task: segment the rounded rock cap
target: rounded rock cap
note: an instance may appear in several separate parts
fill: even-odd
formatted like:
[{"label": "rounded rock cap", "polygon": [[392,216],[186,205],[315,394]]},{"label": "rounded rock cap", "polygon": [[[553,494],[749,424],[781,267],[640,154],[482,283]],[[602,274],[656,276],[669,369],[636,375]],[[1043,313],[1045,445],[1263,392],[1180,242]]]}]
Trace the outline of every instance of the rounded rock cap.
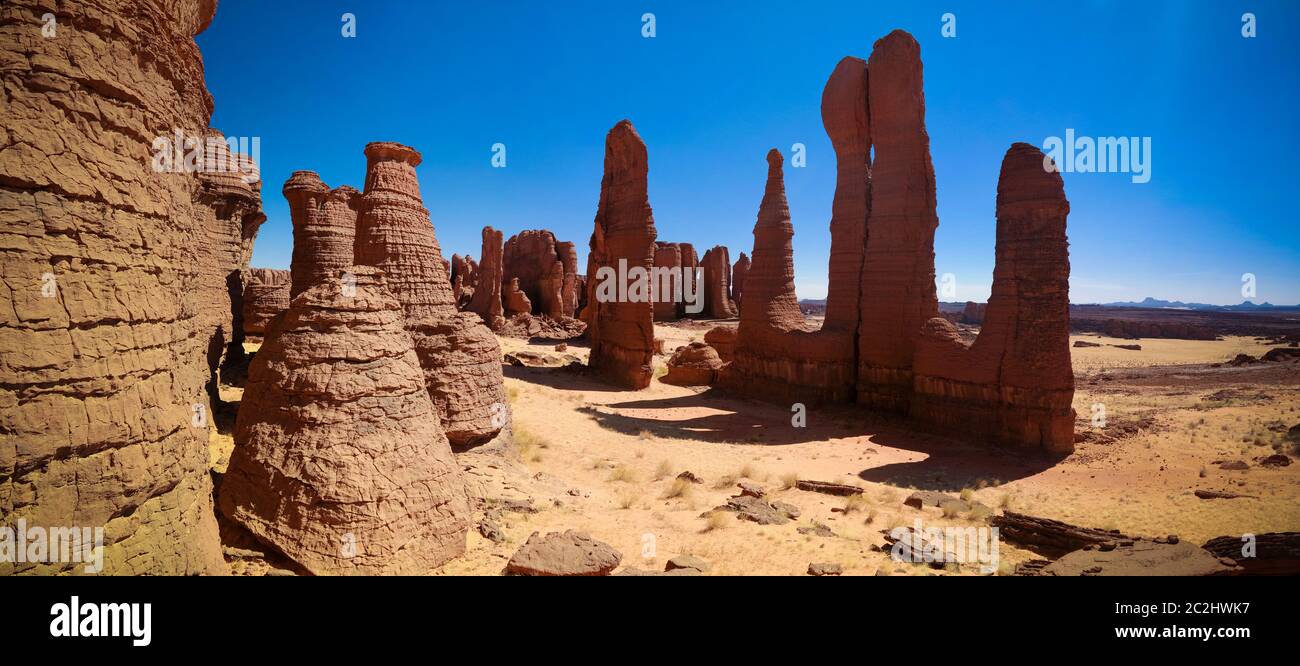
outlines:
[{"label": "rounded rock cap", "polygon": [[366,145],[364,152],[367,159],[372,162],[379,161],[403,161],[413,167],[418,166],[422,161],[422,156],[417,150],[409,146],[396,142],[382,142],[372,142]]}]

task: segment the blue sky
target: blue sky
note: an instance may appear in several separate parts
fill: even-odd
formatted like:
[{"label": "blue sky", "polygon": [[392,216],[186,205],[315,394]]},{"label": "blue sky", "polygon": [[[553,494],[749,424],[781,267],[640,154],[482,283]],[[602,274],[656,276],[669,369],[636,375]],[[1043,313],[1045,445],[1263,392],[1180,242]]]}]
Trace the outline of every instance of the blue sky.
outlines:
[{"label": "blue sky", "polygon": [[[1240,303],[1242,273],[1256,275],[1257,301],[1300,303],[1300,244],[1292,163],[1300,151],[1300,3],[1288,1],[1054,2],[666,2],[662,1],[442,2],[419,0],[221,1],[214,25],[198,37],[216,106],[212,124],[229,136],[260,137],[266,221],[255,245],[253,265],[287,269],[292,247],[291,223],[280,187],[294,169],[314,169],[330,185],[363,186],[365,143],[381,139],[404,142],[422,151],[421,189],[445,254],[479,252],[481,227],[550,229],[585,252],[598,199],[605,133],[620,119],[630,118],[649,147],[649,192],[660,239],[749,252],[770,149],[807,145],[807,167],[785,169],[793,220],[797,287],[801,299],[825,296],[835,163],[818,113],[822,86],[843,55],[868,56],[873,42],[897,27],[911,32],[922,46],[928,127],[937,179],[936,271],[956,276],[956,300],[986,300],[993,266],[996,181],[1002,155],[1015,140],[1039,144],[1072,128],[1080,136],[1151,136],[1151,181],[1137,185],[1125,173],[1066,173],[1074,302],[1158,299]],[[1257,38],[1241,37],[1242,13],[1256,14]],[[956,15],[956,38],[941,37],[943,13]],[[356,38],[341,36],[342,14],[356,15]],[[491,146],[506,145],[507,168],[493,168]],[[642,38],[642,14],[654,13],[656,37]]]}]

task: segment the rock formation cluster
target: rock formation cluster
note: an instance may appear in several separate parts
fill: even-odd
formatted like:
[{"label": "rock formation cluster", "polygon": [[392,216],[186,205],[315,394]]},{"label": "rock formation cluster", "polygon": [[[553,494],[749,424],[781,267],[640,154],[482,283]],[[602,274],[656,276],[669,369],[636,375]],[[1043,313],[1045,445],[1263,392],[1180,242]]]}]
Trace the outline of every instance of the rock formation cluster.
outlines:
[{"label": "rock formation cluster", "polygon": [[654,350],[653,304],[648,299],[606,298],[600,288],[603,268],[617,280],[622,280],[630,268],[639,267],[648,271],[653,265],[656,234],[647,188],[648,160],[646,146],[629,121],[623,119],[608,132],[599,203],[588,256],[587,285],[587,307],[583,313],[591,346],[588,366],[615,384],[634,389],[646,388],[652,376],[652,358]]},{"label": "rock formation cluster", "polygon": [[704,300],[703,316],[710,318],[732,318],[737,316],[737,310],[731,298],[730,280],[731,276],[731,265],[729,251],[725,246],[716,246],[706,251],[700,262],[703,274],[703,284],[700,290]]},{"label": "rock formation cluster", "polygon": [[876,42],[869,61],[846,57],[836,66],[822,96],[822,116],[837,157],[837,183],[831,223],[832,239],[829,286],[824,324],[819,331],[806,331],[794,292],[790,217],[778,152],[769,153],[768,182],[755,227],[753,255],[742,286],[749,307],[742,308],[733,360],[723,369],[719,382],[748,394],[780,400],[856,402],[866,408],[906,414],[925,424],[1018,446],[1060,453],[1073,450],[1073,383],[1069,347],[1067,204],[1060,174],[1044,170],[1044,155],[1030,144],[1014,144],[1004,158],[997,194],[997,256],[992,297],[984,313],[967,307],[984,325],[973,344],[962,339],[954,325],[939,315],[934,281],[935,181],[925,124],[920,48],[908,33],[896,31]]},{"label": "rock formation cluster", "polygon": [[[0,315],[0,426],[5,444],[0,459],[0,501],[6,521],[24,519],[29,525],[104,525],[103,573],[195,574],[227,572],[218,541],[206,447],[215,364],[234,337],[240,268],[259,217],[251,184],[214,181],[182,168],[156,169],[155,138],[207,137],[213,101],[205,86],[201,56],[194,39],[212,20],[216,3],[199,0],[147,3],[101,0],[92,15],[79,3],[55,6],[35,0],[7,0],[0,9],[0,61],[4,62],[5,100],[0,106],[0,197],[4,300],[9,304]],[[38,573],[81,572],[80,564],[0,564],[0,572]],[[41,36],[42,14],[56,10],[61,26],[57,40]]]},{"label": "rock formation cluster", "polygon": [[406,325],[402,304],[386,289],[382,270],[355,265],[297,295],[252,363],[244,398],[250,407],[239,410],[233,455],[220,492],[221,512],[313,574],[424,574],[464,552],[469,521],[464,482],[425,385],[424,373]]}]

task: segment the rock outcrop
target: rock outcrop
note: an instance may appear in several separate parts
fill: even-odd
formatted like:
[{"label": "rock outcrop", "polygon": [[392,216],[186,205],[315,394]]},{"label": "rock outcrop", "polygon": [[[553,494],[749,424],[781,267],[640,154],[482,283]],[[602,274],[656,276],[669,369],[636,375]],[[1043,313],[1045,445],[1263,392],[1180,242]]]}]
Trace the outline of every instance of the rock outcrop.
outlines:
[{"label": "rock outcrop", "polygon": [[654,329],[652,319],[652,304],[643,288],[641,298],[635,298],[629,283],[626,290],[609,288],[626,279],[629,271],[637,267],[648,272],[653,263],[656,233],[647,191],[648,158],[645,145],[629,121],[623,119],[607,134],[603,178],[588,260],[587,280],[588,302],[583,316],[591,344],[589,366],[612,383],[628,388],[640,389],[648,386],[653,373]]},{"label": "rock outcrop", "polygon": [[742,251],[732,269],[731,287],[732,293],[732,300],[737,310],[741,309],[741,303],[745,278],[750,267],[750,258]]},{"label": "rock outcrop", "polygon": [[[526,300],[536,308],[536,313],[557,319],[565,315],[563,290],[566,274],[565,263],[560,256],[557,242],[553,233],[546,230],[525,230],[511,237],[504,243],[503,276],[505,282],[518,278],[518,288],[527,296]],[[576,265],[576,254],[572,259]]]},{"label": "rock outcrop", "polygon": [[660,380],[665,383],[683,386],[698,386],[711,385],[717,381],[718,372],[724,364],[718,353],[709,344],[702,342],[693,342],[677,349],[666,363],[668,371]]},{"label": "rock outcrop", "polygon": [[874,409],[906,413],[910,407],[913,353],[921,326],[938,312],[934,270],[934,235],[937,224],[935,181],[926,128],[920,47],[910,34],[896,30],[875,43],[868,64],[868,112],[874,160],[871,167],[866,247],[861,277],[861,314],[858,327],[858,404]]},{"label": "rock outcrop", "polygon": [[651,278],[656,298],[653,308],[653,317],[655,321],[673,321],[680,318],[681,300],[681,286],[677,285],[681,278],[681,246],[675,243],[655,242],[654,271]]},{"label": "rock outcrop", "polygon": [[966,302],[960,317],[960,322],[965,324],[978,325],[982,325],[984,318],[987,305],[968,301]]},{"label": "rock outcrop", "polygon": [[702,277],[699,273],[700,260],[692,244],[688,243],[678,243],[683,282],[683,301],[678,304],[677,316],[680,318],[693,314],[687,310],[693,304],[699,304],[700,292],[698,288]]},{"label": "rock outcrop", "polygon": [[382,270],[355,265],[297,295],[252,363],[236,427],[234,452],[220,489],[221,511],[266,543],[314,574],[425,574],[465,551],[469,517],[464,482],[425,385],[420,362],[406,328],[401,303],[386,289]]},{"label": "rock outcrop", "polygon": [[710,329],[704,336],[704,342],[714,348],[723,362],[729,362],[733,359],[737,340],[737,328],[730,326],[723,326],[719,325]]},{"label": "rock outcrop", "polygon": [[463,310],[468,308],[478,283],[478,265],[472,257],[453,254],[450,264],[450,278],[452,285],[454,299],[458,308]]},{"label": "rock outcrop", "polygon": [[910,411],[914,417],[944,429],[1056,452],[1073,450],[1073,374],[1070,362],[1068,296],[1069,262],[1065,228],[1069,207],[1060,173],[1044,171],[1044,153],[1030,144],[1016,143],[1006,152],[999,180],[997,203],[997,247],[993,286],[979,337],[968,347],[960,339],[953,324],[935,316],[923,327],[914,358],[914,394]]},{"label": "rock outcrop", "polygon": [[502,298],[502,273],[503,233],[487,225],[482,231],[481,262],[478,267],[477,284],[467,310],[479,315],[485,324],[493,331],[501,329],[505,324],[504,310]]},{"label": "rock outcrop", "polygon": [[282,191],[289,204],[294,236],[291,270],[293,277],[291,298],[321,281],[336,276],[338,271],[352,265],[360,195],[354,188],[347,186],[331,189],[312,171],[295,171],[284,184]]},{"label": "rock outcrop", "polygon": [[700,262],[703,274],[702,296],[704,300],[703,316],[709,318],[732,318],[737,316],[737,310],[731,299],[730,283],[731,265],[728,248],[721,246],[716,246],[706,251]]},{"label": "rock outcrop", "polygon": [[245,338],[252,342],[262,342],[268,325],[273,318],[288,308],[290,300],[291,271],[260,268],[249,269],[243,293],[243,313],[242,322]]},{"label": "rock outcrop", "polygon": [[507,317],[513,317],[520,314],[527,315],[531,313],[532,309],[532,304],[528,296],[520,287],[519,278],[511,278],[508,283],[504,288],[502,294],[502,301]]},{"label": "rock outcrop", "polygon": [[488,441],[505,427],[507,407],[500,363],[501,353],[497,340],[476,314],[456,310],[448,275],[427,209],[422,206],[415,169],[422,156],[411,147],[389,142],[377,142],[366,145],[367,171],[364,193],[360,202],[354,254],[357,263],[383,269],[390,289],[403,306],[407,328],[411,332],[431,396],[453,448],[461,449]]},{"label": "rock outcrop", "polygon": [[[146,3],[111,0],[88,4],[7,0],[0,9],[0,54],[5,81],[0,113],[0,245],[3,249],[0,325],[0,523],[24,520],[30,526],[103,526],[103,573],[176,575],[227,572],[219,547],[208,472],[208,353],[215,331],[204,309],[223,301],[232,284],[216,284],[202,274],[217,265],[205,257],[215,237],[244,240],[238,214],[213,215],[213,197],[197,174],[172,160],[174,145],[158,150],[154,142],[206,137],[213,101],[204,84],[202,59],[194,38],[212,21],[216,3],[198,0]],[[79,563],[0,563],[0,573],[82,573]],[[59,37],[42,37],[42,15],[56,12]],[[230,225],[214,233],[211,224]]]},{"label": "rock outcrop", "polygon": [[560,314],[565,318],[575,317],[578,311],[579,303],[579,294],[581,290],[580,277],[577,271],[577,252],[575,243],[567,241],[556,241],[556,251],[563,273],[561,284],[561,293]]}]

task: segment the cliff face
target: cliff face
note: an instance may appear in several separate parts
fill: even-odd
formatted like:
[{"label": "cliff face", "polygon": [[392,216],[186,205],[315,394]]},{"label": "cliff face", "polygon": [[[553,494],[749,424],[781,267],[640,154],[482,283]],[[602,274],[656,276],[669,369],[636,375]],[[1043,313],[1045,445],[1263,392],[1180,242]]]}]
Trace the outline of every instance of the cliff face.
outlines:
[{"label": "cliff face", "polygon": [[635,389],[646,388],[652,376],[653,339],[652,304],[648,298],[636,300],[602,296],[600,268],[610,269],[619,281],[627,275],[619,276],[620,266],[627,270],[637,266],[647,271],[652,267],[656,234],[647,192],[648,157],[645,145],[629,121],[623,120],[607,134],[603,177],[594,231],[591,238],[587,277],[588,299],[584,317],[592,347],[589,359],[589,366],[615,384]]},{"label": "cliff face", "polygon": [[[207,137],[213,100],[204,86],[202,57],[193,39],[214,18],[215,2],[198,0],[151,3],[105,0],[93,4],[7,0],[0,10],[0,56],[5,82],[0,116],[0,209],[4,308],[0,309],[0,518],[8,525],[21,518],[31,526],[104,527],[104,573],[194,574],[226,572],[218,541],[207,464],[211,348],[218,359],[235,336],[232,290],[257,221],[253,189],[224,191],[214,182],[164,159],[173,152],[154,148],[158,139]],[[0,573],[82,572],[80,564],[0,564]],[[43,38],[41,15],[53,10],[59,25],[58,38]]]}]

